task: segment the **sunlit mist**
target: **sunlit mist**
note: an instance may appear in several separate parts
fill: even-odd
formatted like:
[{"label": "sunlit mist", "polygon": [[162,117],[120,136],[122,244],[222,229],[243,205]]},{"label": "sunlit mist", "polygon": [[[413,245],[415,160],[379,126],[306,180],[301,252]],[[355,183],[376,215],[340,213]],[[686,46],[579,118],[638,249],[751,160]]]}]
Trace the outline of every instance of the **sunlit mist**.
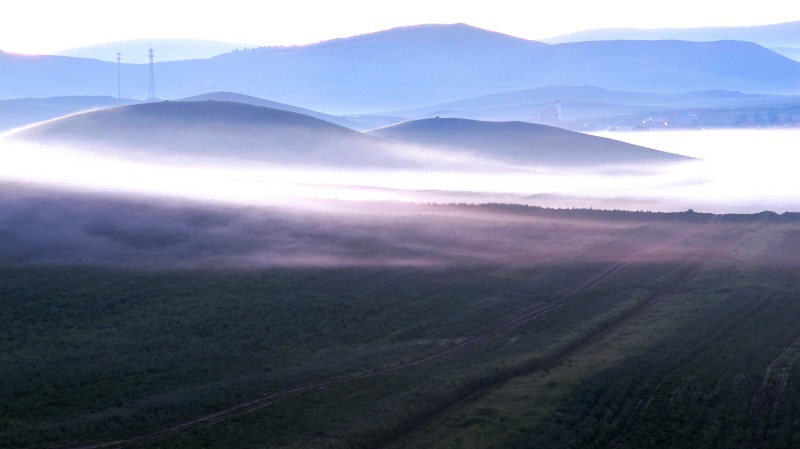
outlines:
[{"label": "sunlit mist", "polygon": [[800,138],[800,129],[771,130],[717,130],[650,132],[605,133],[600,135],[660,150],[702,159],[705,163],[686,168],[685,175],[702,183],[702,185],[683,185],[674,192],[676,196],[696,200],[699,205],[718,212],[758,212],[763,210],[786,211],[800,211],[800,185],[796,182],[797,170],[800,159],[796,146]]},{"label": "sunlit mist", "polygon": [[651,166],[610,166],[590,168],[559,168],[547,167],[501,168],[484,159],[480,161],[453,154],[437,154],[417,148],[408,150],[424,164],[420,168],[372,169],[329,168],[324,166],[307,168],[216,158],[130,156],[49,145],[4,142],[0,154],[0,180],[96,191],[136,193],[159,197],[188,198],[238,204],[296,204],[306,199],[330,199],[360,201],[458,202],[465,203],[506,202],[557,207],[583,207],[678,211],[690,208],[714,212],[795,211],[800,203],[800,189],[793,180],[799,157],[791,146],[800,136],[800,130],[774,131],[716,131],[613,133],[603,135],[661,150],[701,158],[699,162]]}]

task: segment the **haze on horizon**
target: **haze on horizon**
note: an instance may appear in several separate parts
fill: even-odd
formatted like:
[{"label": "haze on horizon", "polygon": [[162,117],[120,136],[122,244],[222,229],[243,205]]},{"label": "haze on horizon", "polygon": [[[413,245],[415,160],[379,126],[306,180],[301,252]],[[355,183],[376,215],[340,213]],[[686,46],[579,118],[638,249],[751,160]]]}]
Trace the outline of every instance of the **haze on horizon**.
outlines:
[{"label": "haze on horizon", "polygon": [[[698,158],[695,162],[574,167],[533,166],[516,169],[460,153],[445,153],[422,147],[407,147],[403,150],[407,157],[417,161],[416,167],[338,167],[317,163],[298,165],[243,160],[235,158],[145,154],[120,148],[97,151],[52,144],[45,146],[20,142],[2,142],[6,151],[0,153],[0,183],[45,187],[67,191],[140,196],[147,198],[168,198],[249,206],[267,206],[318,207],[320,201],[345,202],[333,208],[341,212],[352,202],[390,202],[411,204],[486,203],[507,203],[559,208],[580,208],[638,210],[672,212],[690,210],[717,213],[797,212],[800,197],[794,186],[794,171],[798,161],[792,145],[800,131],[788,130],[765,133],[760,130],[716,130],[661,133],[615,133],[612,137],[661,150]],[[755,146],[763,147],[761,152],[750,151]]]},{"label": "haze on horizon", "polygon": [[[545,214],[567,212],[553,209],[584,209],[628,211],[728,213],[795,212],[800,199],[794,180],[797,159],[791,146],[800,130],[786,130],[771,134],[768,148],[755,154],[747,149],[765,137],[760,130],[672,132],[665,148],[708,159],[703,161],[648,165],[576,167],[532,167],[522,170],[492,167],[461,154],[405,148],[423,166],[414,169],[385,167],[340,168],[324,165],[285,165],[218,157],[137,154],[123,148],[90,150],[2,141],[5,151],[0,154],[0,227],[6,237],[0,250],[4,259],[25,264],[68,264],[145,269],[304,267],[439,267],[479,263],[517,264],[530,258],[530,248],[525,239],[535,240],[537,262],[556,263],[565,260],[564,238],[569,238],[568,248],[580,250],[603,240],[609,234],[650,225],[637,221],[599,221],[595,212],[542,220],[542,216],[513,213],[523,205],[549,207]],[[598,262],[614,261],[615,252],[592,251]],[[654,133],[637,133],[625,138],[655,141]],[[656,214],[627,215],[654,218]]]},{"label": "haze on horizon", "polygon": [[417,0],[390,3],[349,0],[342,2],[299,1],[279,4],[255,11],[252,3],[239,0],[226,1],[224,6],[184,1],[162,2],[147,0],[131,3],[78,0],[72,2],[39,1],[16,1],[6,5],[0,23],[0,50],[14,53],[49,54],[76,47],[133,39],[178,38],[214,40],[224,42],[252,42],[254,46],[299,45],[379,31],[395,27],[432,23],[467,23],[477,27],[534,40],[585,30],[605,28],[683,28],[717,26],[745,26],[774,24],[800,19],[800,5],[776,0],[732,6],[718,1],[697,3],[687,0],[678,0],[653,7],[642,8],[640,2],[629,0],[595,3],[574,0],[536,5],[535,9],[507,0],[485,4],[466,4],[449,0],[434,3]]}]

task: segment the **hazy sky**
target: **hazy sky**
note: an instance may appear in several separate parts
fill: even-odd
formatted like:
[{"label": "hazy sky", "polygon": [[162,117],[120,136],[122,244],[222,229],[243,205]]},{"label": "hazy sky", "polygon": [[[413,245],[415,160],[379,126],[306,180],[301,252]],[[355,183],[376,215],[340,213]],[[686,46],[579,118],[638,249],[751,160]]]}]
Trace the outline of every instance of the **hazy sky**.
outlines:
[{"label": "hazy sky", "polygon": [[643,2],[639,0],[560,0],[529,2],[506,0],[483,2],[468,2],[461,0],[405,0],[401,1],[357,0],[324,1],[316,0],[268,1],[230,0],[219,2],[144,0],[131,1],[123,0],[8,0],[0,8],[0,50],[21,53],[52,53],[69,48],[114,41],[144,38],[195,38],[261,45],[282,45],[305,44],[338,37],[344,37],[401,26],[428,23],[464,23],[529,39],[539,39],[586,29],[618,27],[655,28],[664,27],[737,26],[777,23],[800,20],[800,2],[781,0],[735,2],[716,0],[679,0]]}]

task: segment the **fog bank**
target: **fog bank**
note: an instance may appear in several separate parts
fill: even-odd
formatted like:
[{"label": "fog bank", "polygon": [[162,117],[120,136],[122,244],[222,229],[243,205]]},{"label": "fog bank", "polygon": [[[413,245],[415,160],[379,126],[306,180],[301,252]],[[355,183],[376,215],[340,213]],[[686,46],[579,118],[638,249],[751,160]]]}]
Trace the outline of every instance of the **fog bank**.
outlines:
[{"label": "fog bank", "polygon": [[298,167],[224,158],[136,156],[115,152],[103,153],[54,145],[39,145],[17,142],[0,142],[0,181],[25,183],[86,191],[139,194],[159,198],[182,198],[242,205],[300,205],[308,200],[327,199],[358,201],[402,201],[422,203],[475,203],[498,202],[558,207],[667,211],[697,210],[718,213],[751,213],[769,210],[779,212],[800,210],[800,189],[794,179],[800,157],[791,144],[800,140],[800,131],[760,131],[665,132],[613,133],[610,137],[704,159],[700,162],[651,165],[605,166],[590,168],[560,167],[502,167],[488,159],[478,160],[468,155],[436,153],[419,148],[409,148],[409,154],[416,158],[417,169],[340,168],[321,166]]}]

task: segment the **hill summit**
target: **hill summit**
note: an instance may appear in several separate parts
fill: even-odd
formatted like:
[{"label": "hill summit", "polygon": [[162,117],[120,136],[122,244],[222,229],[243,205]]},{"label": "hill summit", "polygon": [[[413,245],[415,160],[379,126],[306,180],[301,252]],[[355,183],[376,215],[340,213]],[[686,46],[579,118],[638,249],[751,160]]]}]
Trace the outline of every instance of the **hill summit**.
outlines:
[{"label": "hill summit", "polygon": [[382,141],[344,127],[302,114],[235,102],[219,101],[165,101],[112,108],[65,117],[13,134],[13,139],[47,143],[57,143],[90,148],[97,150],[122,150],[154,154],[235,158],[297,165],[382,166],[403,163],[400,159],[389,154]]},{"label": "hill summit", "polygon": [[571,166],[602,165],[637,163],[677,162],[689,160],[685,157],[605,138],[570,131],[555,127],[524,122],[491,122],[452,118],[435,118],[407,122],[375,130],[371,134],[391,141],[450,150],[466,151],[478,157],[495,159],[514,165],[538,165]]}]

